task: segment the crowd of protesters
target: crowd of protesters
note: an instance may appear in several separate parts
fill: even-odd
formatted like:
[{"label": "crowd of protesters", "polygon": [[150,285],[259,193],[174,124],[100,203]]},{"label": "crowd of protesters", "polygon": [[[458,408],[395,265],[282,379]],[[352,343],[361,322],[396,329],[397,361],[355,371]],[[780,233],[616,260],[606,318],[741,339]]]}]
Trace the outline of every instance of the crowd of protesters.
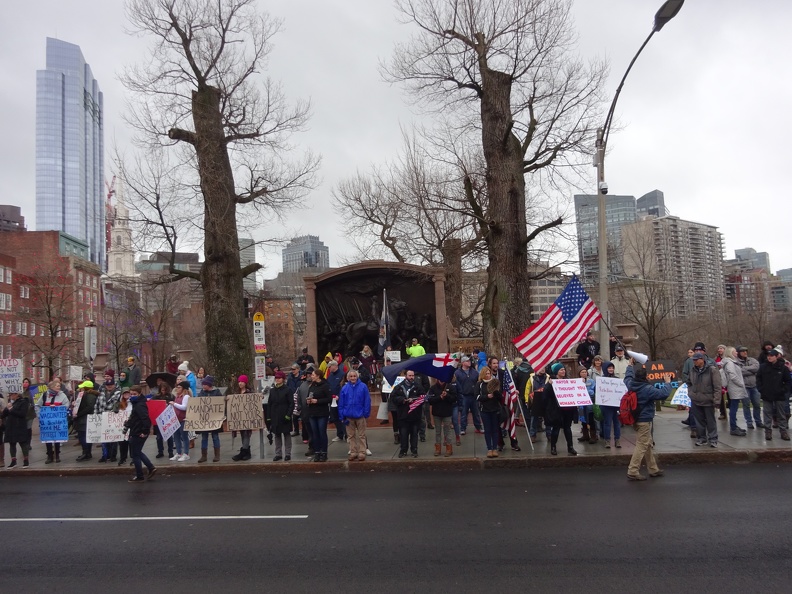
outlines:
[{"label": "crowd of protesters", "polygon": [[[577,346],[575,362],[555,362],[536,370],[520,357],[508,362],[478,351],[462,356],[450,382],[441,382],[408,369],[395,385],[382,390],[381,425],[391,424],[399,458],[419,456],[419,443],[427,440],[427,430],[435,430],[434,456],[451,456],[472,423],[476,433],[483,434],[488,458],[497,458],[506,446],[520,452],[518,441],[509,430],[501,408],[509,403],[504,391],[504,370],[509,368],[518,394],[517,425],[524,425],[533,444],[544,435],[552,455],[557,455],[559,436],[563,434],[568,456],[577,456],[571,425],[580,423],[578,442],[601,443],[605,449],[622,448],[619,407],[596,404],[596,377],[621,377],[628,389],[637,393],[638,408],[636,448],[628,470],[629,480],[646,480],[639,470],[643,459],[651,477],[663,476],[653,455],[652,424],[656,400],[666,400],[671,393],[670,378],[649,383],[646,370],[629,358],[621,344],[612,344],[610,356],[603,355],[592,332]],[[164,380],[151,387],[142,381],[139,363],[131,356],[127,368],[118,374],[108,369],[100,380],[88,372],[72,394],[57,376],[35,398],[26,379],[23,390],[0,399],[0,440],[9,444],[9,468],[17,467],[21,451],[23,468],[28,467],[33,420],[41,407],[65,407],[81,450],[77,462],[92,461],[95,447],[102,453],[97,462],[135,465],[134,483],[147,480],[157,471],[142,449],[153,428],[157,447],[156,459],[167,457],[174,463],[187,462],[200,436],[200,463],[209,462],[209,438],[213,447],[212,463],[221,461],[220,429],[193,434],[184,427],[190,397],[221,396],[214,377],[201,368],[193,372],[188,361],[179,361],[173,355],[166,368],[176,379],[174,387]],[[379,387],[380,364],[389,365],[387,356],[380,363],[367,345],[356,357],[329,353],[318,364],[306,349],[284,370],[268,356],[268,372],[275,380],[262,404],[267,432],[275,445],[274,462],[292,460],[292,438],[308,446],[304,454],[317,463],[327,461],[329,443],[346,441],[349,461],[363,461],[371,454],[366,437],[367,420],[371,415],[371,389]],[[718,447],[718,420],[728,420],[730,435],[743,437],[751,428],[764,429],[765,440],[771,440],[776,427],[782,440],[788,440],[789,398],[792,391],[792,374],[781,349],[768,341],[754,359],[745,347],[718,346],[716,358],[708,357],[704,343],[697,342],[682,365],[678,382],[687,384],[692,405],[686,423],[697,446]],[[88,415],[122,411],[130,408],[126,440],[94,445],[86,440]],[[553,380],[581,377],[593,402],[589,407],[560,407],[553,388]],[[148,400],[162,400],[174,409],[179,425],[173,437],[164,439],[148,411]],[[240,431],[241,447],[230,459],[237,462],[251,459],[251,431]],[[240,374],[227,394],[256,393],[247,376]],[[63,443],[46,443],[46,464],[61,463]],[[425,354],[417,340],[409,346],[412,357]],[[329,424],[335,426],[335,437],[328,439]],[[0,453],[0,466],[6,465],[4,446]],[[740,407],[747,430],[739,427]]]}]

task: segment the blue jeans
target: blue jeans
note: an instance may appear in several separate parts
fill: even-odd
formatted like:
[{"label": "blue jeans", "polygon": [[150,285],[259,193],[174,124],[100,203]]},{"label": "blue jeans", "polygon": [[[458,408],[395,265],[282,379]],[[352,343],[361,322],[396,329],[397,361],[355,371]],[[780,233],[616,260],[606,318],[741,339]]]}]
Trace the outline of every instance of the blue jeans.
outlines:
[{"label": "blue jeans", "polygon": [[740,402],[747,403],[749,399],[729,399],[729,418],[730,430],[734,430],[739,429],[737,422],[737,414]]},{"label": "blue jeans", "polygon": [[460,435],[460,420],[462,404],[462,398],[457,402],[457,406],[454,407],[452,411],[452,423],[455,435],[458,438]]},{"label": "blue jeans", "polygon": [[[742,399],[744,416],[746,422],[750,427],[754,422],[758,427],[762,422],[762,406],[760,394],[757,388],[753,387],[754,388],[746,388],[748,399]],[[753,406],[753,421],[751,415],[751,406]]]},{"label": "blue jeans", "polygon": [[[536,437],[537,433],[542,422],[542,417],[537,415],[531,415],[530,420],[529,433],[531,437]],[[547,438],[550,439],[551,433],[551,429],[549,426],[545,426],[545,433]]]},{"label": "blue jeans", "polygon": [[601,406],[600,408],[603,415],[603,437],[606,441],[610,441],[611,425],[613,426],[614,436],[615,440],[619,440],[621,436],[621,426],[619,418],[619,407],[611,406]]},{"label": "blue jeans", "polygon": [[201,449],[205,451],[208,447],[208,440],[210,433],[212,437],[213,447],[219,449],[220,447],[219,430],[208,432],[201,432]]},{"label": "blue jeans", "polygon": [[488,451],[497,450],[498,446],[500,431],[499,412],[483,412],[482,410],[481,415],[484,428],[485,440]]},{"label": "blue jeans", "polygon": [[140,478],[144,478],[143,471],[143,464],[150,471],[154,469],[154,466],[146,455],[142,450],[148,436],[142,438],[136,435],[130,435],[129,442],[130,453],[133,460],[136,471],[136,476]]},{"label": "blue jeans", "polygon": [[460,422],[460,431],[466,431],[469,411],[472,411],[474,425],[476,429],[481,430],[482,428],[482,421],[480,411],[474,395],[463,395],[463,404]]},{"label": "blue jeans", "polygon": [[185,430],[185,421],[181,421],[180,427],[176,431],[173,438],[177,454],[185,454],[189,455],[189,432]]},{"label": "blue jeans", "polygon": [[315,453],[322,453],[326,454],[328,449],[328,441],[327,434],[328,416],[312,417],[308,417],[311,429],[311,444]]}]

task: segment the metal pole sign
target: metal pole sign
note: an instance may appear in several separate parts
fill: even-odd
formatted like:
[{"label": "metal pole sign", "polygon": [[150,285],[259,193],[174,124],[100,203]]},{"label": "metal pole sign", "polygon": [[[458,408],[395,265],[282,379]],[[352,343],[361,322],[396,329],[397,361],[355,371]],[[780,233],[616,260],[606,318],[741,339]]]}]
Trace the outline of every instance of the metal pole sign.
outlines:
[{"label": "metal pole sign", "polygon": [[255,379],[260,380],[266,379],[266,356],[255,356]]},{"label": "metal pole sign", "polygon": [[266,355],[267,351],[265,335],[265,330],[264,315],[260,312],[256,312],[253,317],[253,331],[255,352],[258,354],[262,354]]}]

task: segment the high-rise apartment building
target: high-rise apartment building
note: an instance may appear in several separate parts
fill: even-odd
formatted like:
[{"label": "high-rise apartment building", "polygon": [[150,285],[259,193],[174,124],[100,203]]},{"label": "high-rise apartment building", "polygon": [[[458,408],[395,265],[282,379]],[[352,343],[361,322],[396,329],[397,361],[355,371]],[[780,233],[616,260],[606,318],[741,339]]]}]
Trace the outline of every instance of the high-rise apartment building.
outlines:
[{"label": "high-rise apartment building", "polygon": [[638,220],[646,216],[651,216],[662,217],[670,214],[665,205],[663,192],[659,190],[654,190],[642,196],[636,200],[636,212]]},{"label": "high-rise apartment building", "polygon": [[735,250],[735,259],[742,264],[744,269],[764,269],[768,274],[771,272],[769,256],[768,252],[758,252],[754,249],[749,247],[748,248],[738,249]]},{"label": "high-rise apartment building", "polygon": [[[238,240],[240,251],[240,264],[242,268],[256,262],[256,256],[255,241],[250,238],[240,238]],[[246,295],[252,295],[256,293],[258,289],[258,285],[255,273],[247,276],[243,280],[243,290]]]},{"label": "high-rise apartment building", "polygon": [[283,267],[283,273],[297,273],[307,268],[314,269],[318,272],[329,268],[329,248],[325,246],[323,242],[319,240],[318,236],[308,235],[293,238],[282,251]]},{"label": "high-rise apartment building", "polygon": [[41,230],[59,230],[88,243],[89,260],[105,270],[105,242],[103,114],[103,96],[89,66],[85,61],[79,46],[52,38],[46,38],[46,69],[37,71],[36,90],[36,229]]},{"label": "high-rise apartment building", "polygon": [[22,216],[20,207],[13,205],[0,205],[0,231],[26,231],[24,216]]},{"label": "high-rise apartment building", "polygon": [[[587,286],[593,286],[599,282],[598,215],[598,195],[575,195],[574,197],[581,279],[582,283]],[[621,258],[619,253],[621,244],[621,230],[623,226],[636,221],[636,200],[634,196],[620,195],[607,195],[606,200],[606,230],[608,238],[608,255],[609,277],[619,276],[621,272]]]}]

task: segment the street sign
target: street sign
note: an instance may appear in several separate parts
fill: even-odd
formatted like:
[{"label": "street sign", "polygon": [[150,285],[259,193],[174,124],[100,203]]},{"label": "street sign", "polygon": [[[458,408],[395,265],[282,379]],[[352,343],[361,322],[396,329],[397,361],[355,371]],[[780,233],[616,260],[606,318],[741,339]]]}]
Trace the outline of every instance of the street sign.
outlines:
[{"label": "street sign", "polygon": [[256,354],[266,354],[267,350],[266,345],[264,315],[260,312],[256,312],[253,317],[253,328],[254,346]]},{"label": "street sign", "polygon": [[255,376],[257,380],[266,379],[266,356],[255,356]]}]

